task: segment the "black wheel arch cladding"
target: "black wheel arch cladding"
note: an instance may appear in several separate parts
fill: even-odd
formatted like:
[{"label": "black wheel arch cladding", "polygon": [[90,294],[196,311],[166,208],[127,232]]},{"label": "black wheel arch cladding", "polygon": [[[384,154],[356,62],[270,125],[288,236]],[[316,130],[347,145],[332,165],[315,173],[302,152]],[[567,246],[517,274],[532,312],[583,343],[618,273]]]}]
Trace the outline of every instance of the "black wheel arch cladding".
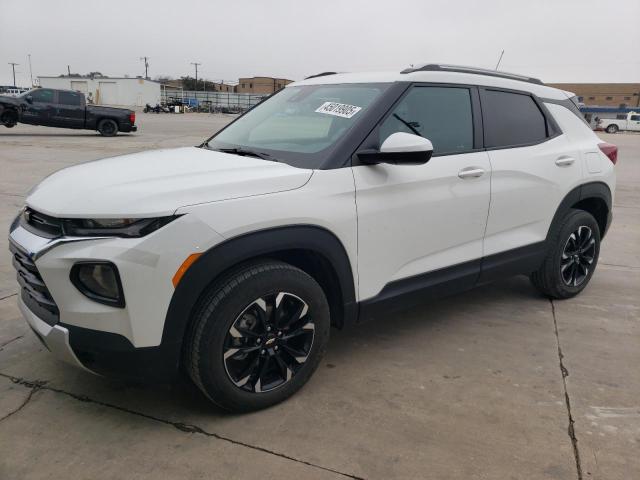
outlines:
[{"label": "black wheel arch cladding", "polygon": [[605,182],[591,182],[580,185],[571,190],[563,199],[557,209],[549,228],[547,236],[547,241],[554,227],[564,216],[571,209],[577,209],[586,211],[594,216],[600,229],[600,235],[603,239],[610,223],[612,207],[612,196],[610,188]]},{"label": "black wheel arch cladding", "polygon": [[175,360],[176,366],[180,362],[183,339],[192,318],[192,313],[203,293],[222,275],[239,264],[261,258],[285,259],[282,252],[309,251],[325,259],[332,268],[339,285],[341,304],[332,306],[341,310],[344,323],[353,323],[357,316],[357,309],[354,278],[349,258],[343,245],[333,233],[321,227],[306,225],[298,225],[261,230],[227,240],[205,252],[187,271],[174,291],[165,320],[161,344],[163,350]]}]

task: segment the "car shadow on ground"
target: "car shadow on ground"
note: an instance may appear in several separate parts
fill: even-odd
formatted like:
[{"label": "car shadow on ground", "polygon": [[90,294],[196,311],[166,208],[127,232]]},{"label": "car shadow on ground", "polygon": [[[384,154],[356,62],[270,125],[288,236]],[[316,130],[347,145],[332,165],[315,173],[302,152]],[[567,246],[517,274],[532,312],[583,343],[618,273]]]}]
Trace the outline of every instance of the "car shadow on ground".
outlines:
[{"label": "car shadow on ground", "polygon": [[[514,316],[525,307],[523,303],[545,304],[549,301],[535,291],[526,277],[521,276],[500,282],[475,288],[464,293],[432,301],[424,305],[390,315],[342,330],[332,329],[328,350],[318,369],[333,369],[350,362],[356,362],[377,369],[376,363],[389,361],[373,353],[375,349],[360,347],[371,345],[388,349],[402,349],[403,343],[410,342],[417,337],[437,342],[444,341],[470,325],[464,325],[482,309],[498,303],[515,305]],[[205,418],[209,421],[243,415],[229,413],[213,405],[184,375],[171,385],[143,384],[96,377],[87,374],[89,390],[95,387],[108,397],[117,398],[116,405],[125,405],[138,413],[152,411],[156,415],[176,421],[176,416],[185,415],[191,418]],[[481,328],[493,326],[490,319],[472,320]],[[100,402],[111,403],[100,396]],[[301,391],[316,387],[309,385]],[[76,384],[79,390],[83,388]]]}]

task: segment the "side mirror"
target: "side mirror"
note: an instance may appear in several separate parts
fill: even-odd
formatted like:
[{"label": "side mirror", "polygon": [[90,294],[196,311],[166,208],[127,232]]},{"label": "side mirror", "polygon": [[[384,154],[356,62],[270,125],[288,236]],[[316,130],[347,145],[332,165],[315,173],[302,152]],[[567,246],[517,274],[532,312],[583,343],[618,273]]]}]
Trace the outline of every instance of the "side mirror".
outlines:
[{"label": "side mirror", "polygon": [[433,146],[430,140],[417,135],[401,132],[396,132],[388,137],[382,144],[379,151],[366,150],[357,153],[358,158],[362,163],[369,164],[376,164],[380,163],[416,165],[423,164],[429,161],[433,153]]},{"label": "side mirror", "polygon": [[31,95],[27,95],[25,98],[26,102],[30,104],[34,103],[33,102],[33,97]]}]

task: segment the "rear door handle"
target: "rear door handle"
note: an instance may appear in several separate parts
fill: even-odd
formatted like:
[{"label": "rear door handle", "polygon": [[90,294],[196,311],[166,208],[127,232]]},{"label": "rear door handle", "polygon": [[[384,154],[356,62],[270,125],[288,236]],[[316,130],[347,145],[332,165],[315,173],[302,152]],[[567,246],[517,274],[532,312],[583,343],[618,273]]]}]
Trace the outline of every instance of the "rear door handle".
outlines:
[{"label": "rear door handle", "polygon": [[575,162],[575,158],[568,156],[561,156],[556,159],[555,164],[560,167],[563,167],[571,165]]},{"label": "rear door handle", "polygon": [[458,175],[460,179],[475,178],[482,176],[485,172],[485,170],[481,168],[471,166],[473,167],[467,167],[459,171]]}]

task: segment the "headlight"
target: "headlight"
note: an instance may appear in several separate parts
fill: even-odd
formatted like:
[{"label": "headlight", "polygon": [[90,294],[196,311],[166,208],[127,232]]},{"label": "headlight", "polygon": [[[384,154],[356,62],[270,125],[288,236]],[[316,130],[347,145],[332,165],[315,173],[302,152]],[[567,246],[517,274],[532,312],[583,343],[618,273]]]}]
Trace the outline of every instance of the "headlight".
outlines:
[{"label": "headlight", "polygon": [[128,218],[116,219],[66,219],[62,222],[65,235],[72,236],[99,236],[142,237],[162,227],[179,217],[177,216],[167,216],[165,217],[139,219]]},{"label": "headlight", "polygon": [[97,302],[105,304],[110,306],[122,308],[125,306],[125,301],[120,278],[117,268],[113,263],[109,262],[95,261],[97,262],[84,262],[76,263],[72,268],[70,274],[70,280],[83,295]]}]

